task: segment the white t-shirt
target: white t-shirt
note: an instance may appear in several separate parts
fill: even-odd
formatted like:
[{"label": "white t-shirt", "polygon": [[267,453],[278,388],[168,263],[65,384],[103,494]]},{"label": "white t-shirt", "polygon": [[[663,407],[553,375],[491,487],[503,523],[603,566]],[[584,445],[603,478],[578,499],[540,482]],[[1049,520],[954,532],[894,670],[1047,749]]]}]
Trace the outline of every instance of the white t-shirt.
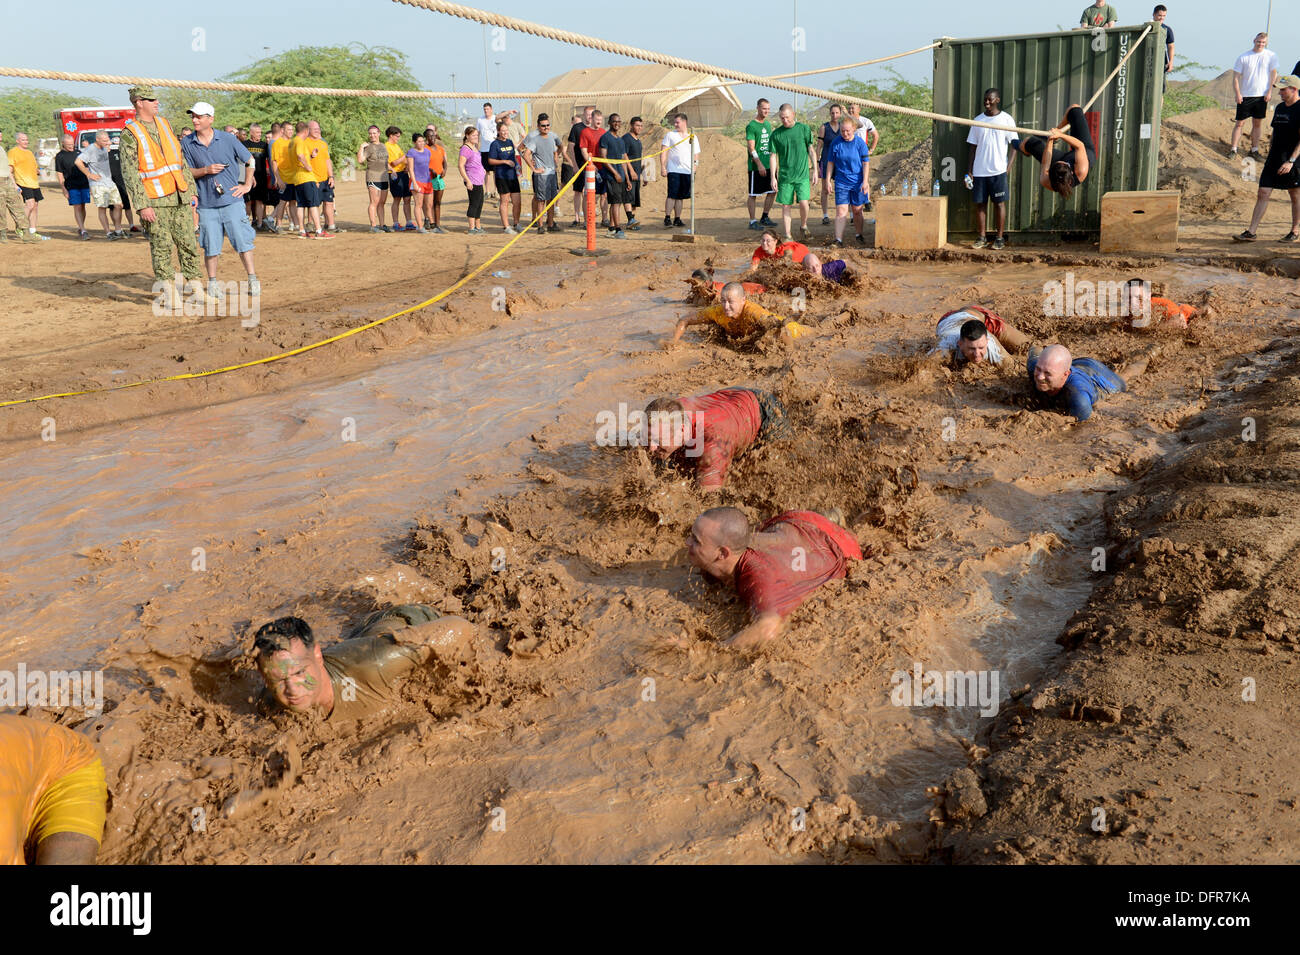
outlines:
[{"label": "white t-shirt", "polygon": [[697,135],[692,141],[693,151],[686,141],[692,133],[680,134],[671,129],[663,138],[661,146],[668,148],[666,163],[667,172],[688,174],[692,172],[691,154],[697,157],[700,153],[699,139]]},{"label": "white t-shirt", "polygon": [[[959,311],[940,320],[936,329],[938,341],[936,351],[954,352],[958,361],[966,361],[958,349],[961,327],[965,322],[973,319],[983,321],[983,316],[976,312],[966,311]],[[997,365],[1002,363],[1005,354],[996,337],[990,333],[987,337],[987,345],[986,358],[989,363]],[[1002,135],[992,131],[996,135]]]},{"label": "white t-shirt", "polygon": [[1258,53],[1249,51],[1239,56],[1235,62],[1233,70],[1241,75],[1240,84],[1242,97],[1263,96],[1268,90],[1270,72],[1278,69],[1278,58],[1272,50],[1266,49]]},{"label": "white t-shirt", "polygon": [[[1008,146],[1018,135],[1012,131],[1004,132],[984,127],[970,127],[967,143],[977,146],[971,175],[975,177],[988,177],[1002,175],[1008,171]],[[995,116],[989,117],[982,112],[972,119],[976,121],[1014,128],[1015,122],[1009,113],[1002,111]]]},{"label": "white t-shirt", "polygon": [[868,137],[869,133],[874,132],[876,128],[870,119],[860,114],[857,118],[859,123],[856,132],[857,137],[864,142],[868,142]]},{"label": "white t-shirt", "polygon": [[497,119],[494,115],[493,117],[481,117],[476,120],[476,126],[479,133],[480,151],[486,152],[490,147],[491,142],[497,138]]}]

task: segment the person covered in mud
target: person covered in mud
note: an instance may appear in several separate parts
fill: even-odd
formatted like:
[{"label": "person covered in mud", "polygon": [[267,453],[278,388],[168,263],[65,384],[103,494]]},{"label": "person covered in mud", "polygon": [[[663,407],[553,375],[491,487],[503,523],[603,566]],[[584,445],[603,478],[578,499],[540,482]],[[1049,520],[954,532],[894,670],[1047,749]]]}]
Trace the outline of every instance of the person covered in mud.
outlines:
[{"label": "person covered in mud", "polygon": [[930,354],[942,360],[950,358],[955,364],[988,362],[1000,366],[1008,350],[1021,352],[1030,344],[1027,337],[990,310],[976,304],[966,304],[940,317],[936,328],[937,346]]},{"label": "person covered in mud", "polygon": [[[714,269],[706,267],[694,270],[690,278],[685,280],[691,287],[687,296],[687,301],[693,304],[717,304],[721,291],[727,283],[714,280]],[[747,295],[764,293],[767,287],[759,283],[749,282],[742,282],[741,284]]]},{"label": "person covered in mud", "polygon": [[1156,353],[1156,347],[1149,348],[1144,356],[1115,371],[1093,358],[1073,358],[1066,346],[1055,344],[1041,350],[1031,348],[1027,362],[1027,369],[1030,391],[1037,405],[1071,415],[1081,422],[1091,417],[1094,406],[1106,396],[1126,391],[1127,385],[1145,371],[1150,360]]},{"label": "person covered in mud", "polygon": [[693,471],[702,490],[711,492],[722,489],[733,459],[760,443],[777,441],[789,436],[790,428],[784,407],[774,395],[757,389],[733,388],[694,397],[656,398],[645,409],[648,426],[646,443],[651,456],[684,470]]},{"label": "person covered in mud", "polygon": [[1147,328],[1186,329],[1194,319],[1213,320],[1216,311],[1209,305],[1201,309],[1188,304],[1177,303],[1170,299],[1152,295],[1149,281],[1139,278],[1134,278],[1125,283],[1128,300],[1129,327],[1136,330]]},{"label": "person covered in mud", "polygon": [[854,274],[845,260],[837,259],[824,262],[814,252],[809,252],[804,258],[802,264],[804,270],[811,274],[837,284],[848,285],[854,281]]},{"label": "person covered in mud", "polygon": [[701,309],[695,316],[680,319],[677,323],[671,342],[678,342],[688,327],[703,325],[718,327],[733,344],[742,347],[753,345],[768,332],[779,329],[779,338],[788,345],[807,333],[810,329],[791,320],[787,320],[748,300],[744,286],[739,282],[728,282],[719,292],[719,303]]},{"label": "person covered in mud", "polygon": [[761,261],[770,258],[787,258],[799,265],[809,253],[808,247],[802,243],[793,240],[781,241],[775,229],[764,229],[760,244],[751,257],[751,269],[756,268]]},{"label": "person covered in mud", "polygon": [[469,643],[475,627],[464,618],[441,615],[436,609],[411,603],[373,612],[341,642],[322,650],[308,624],[299,617],[283,617],[260,627],[254,638],[258,666],[270,696],[282,707],[298,714],[316,713],[327,721],[355,720],[395,700],[402,683],[415,669],[433,658],[443,658]]},{"label": "person covered in mud", "polygon": [[39,865],[94,865],[103,834],[108,800],[104,765],[93,744],[84,736],[68,728],[23,716],[0,714],[0,865],[22,865],[29,861]]},{"label": "person covered in mud", "polygon": [[718,507],[704,511],[694,522],[687,536],[687,554],[690,564],[715,581],[732,583],[741,600],[748,606],[752,622],[725,641],[726,645],[741,649],[764,645],[778,636],[790,614],[823,583],[847,576],[851,561],[864,559],[859,545],[834,512],[830,516],[812,510],[792,510],[776,515],[754,529],[743,511],[733,507]]}]

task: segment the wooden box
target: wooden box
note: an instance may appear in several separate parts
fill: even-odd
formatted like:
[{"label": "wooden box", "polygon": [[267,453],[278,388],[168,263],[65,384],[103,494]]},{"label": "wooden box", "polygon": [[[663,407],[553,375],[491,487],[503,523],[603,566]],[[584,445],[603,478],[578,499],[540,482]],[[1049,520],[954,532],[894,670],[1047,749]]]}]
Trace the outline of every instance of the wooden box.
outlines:
[{"label": "wooden box", "polygon": [[1180,193],[1174,190],[1160,191],[1108,192],[1102,196],[1100,208],[1101,216],[1100,252],[1176,252]]},{"label": "wooden box", "polygon": [[872,205],[876,215],[875,232],[875,246],[880,249],[901,250],[934,250],[943,248],[947,241],[947,224],[948,200],[946,196],[886,197],[875,198]]}]

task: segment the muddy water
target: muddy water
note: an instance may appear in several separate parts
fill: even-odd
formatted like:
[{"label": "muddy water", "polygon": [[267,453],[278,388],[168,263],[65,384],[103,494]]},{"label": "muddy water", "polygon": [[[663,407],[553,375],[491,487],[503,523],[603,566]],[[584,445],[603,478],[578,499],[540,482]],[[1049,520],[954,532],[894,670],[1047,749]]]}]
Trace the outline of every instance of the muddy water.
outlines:
[{"label": "muddy water", "polygon": [[[478,474],[497,476],[516,470],[530,447],[526,436],[625,360],[623,354],[654,346],[646,332],[671,326],[673,309],[613,301],[597,309],[571,309],[563,319],[505,324],[432,355],[390,363],[358,378],[176,414],[151,417],[88,435],[65,436],[7,461],[0,520],[0,580],[5,581],[5,623],[0,631],[0,665],[24,660],[29,666],[82,664],[137,621],[139,608],[159,593],[191,588],[197,598],[238,607],[249,586],[238,579],[248,561],[306,527],[321,529],[321,546],[309,550],[313,572],[325,576],[378,559],[422,504],[447,496]],[[302,573],[301,563],[264,567],[261,574]],[[200,586],[194,575],[231,571],[215,586]],[[311,580],[284,580],[283,592],[310,590]],[[210,612],[211,604],[193,606],[197,616]]]}]

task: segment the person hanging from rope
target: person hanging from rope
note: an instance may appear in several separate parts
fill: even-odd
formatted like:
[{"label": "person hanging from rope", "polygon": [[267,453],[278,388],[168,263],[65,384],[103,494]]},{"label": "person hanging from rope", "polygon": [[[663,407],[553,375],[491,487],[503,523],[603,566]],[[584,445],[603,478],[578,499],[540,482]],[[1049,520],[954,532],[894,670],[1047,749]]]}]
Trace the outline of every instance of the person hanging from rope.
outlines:
[{"label": "person hanging from rope", "polygon": [[[1083,183],[1089,175],[1097,156],[1082,108],[1077,103],[1071,105],[1059,127],[1069,130],[1063,133],[1060,128],[1052,130],[1047,139],[1035,136],[1012,141],[1011,146],[1023,154],[1039,160],[1041,164],[1040,183],[1043,188],[1056,192],[1066,199],[1070,198],[1075,187]],[[1060,152],[1053,152],[1054,143],[1059,139],[1069,148]]]}]

